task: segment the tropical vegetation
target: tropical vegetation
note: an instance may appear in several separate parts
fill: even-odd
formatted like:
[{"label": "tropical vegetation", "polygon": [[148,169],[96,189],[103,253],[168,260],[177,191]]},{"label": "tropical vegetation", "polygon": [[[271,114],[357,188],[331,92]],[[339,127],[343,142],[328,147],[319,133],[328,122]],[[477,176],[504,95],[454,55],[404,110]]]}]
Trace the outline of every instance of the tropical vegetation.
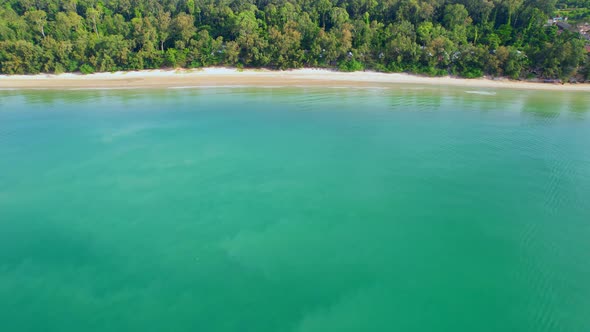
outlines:
[{"label": "tropical vegetation", "polygon": [[206,66],[264,67],[278,69],[309,67],[332,68],[345,71],[372,70],[387,72],[407,72],[431,75],[456,75],[469,78],[485,75],[519,78],[534,77],[568,79],[590,79],[590,60],[581,35],[546,24],[561,4],[587,6],[588,0],[568,0],[558,4],[555,0],[186,0],[0,0],[0,74],[20,74],[78,72],[86,73],[178,67],[196,68]]}]

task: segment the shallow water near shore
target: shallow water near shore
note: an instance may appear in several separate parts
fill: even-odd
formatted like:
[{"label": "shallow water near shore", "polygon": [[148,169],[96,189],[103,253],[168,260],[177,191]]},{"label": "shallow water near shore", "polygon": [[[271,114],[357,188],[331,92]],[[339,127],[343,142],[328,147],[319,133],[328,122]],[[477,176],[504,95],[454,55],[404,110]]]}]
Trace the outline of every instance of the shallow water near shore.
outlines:
[{"label": "shallow water near shore", "polygon": [[399,86],[385,89],[235,88],[87,91],[0,91],[0,323],[4,331],[323,331],[590,331],[590,117],[590,94],[583,93]]}]

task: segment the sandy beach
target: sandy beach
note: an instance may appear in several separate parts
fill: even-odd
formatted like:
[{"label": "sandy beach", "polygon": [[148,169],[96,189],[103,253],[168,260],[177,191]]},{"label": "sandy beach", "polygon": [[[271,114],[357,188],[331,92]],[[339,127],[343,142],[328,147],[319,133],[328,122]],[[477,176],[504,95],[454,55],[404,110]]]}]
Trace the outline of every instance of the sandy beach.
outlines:
[{"label": "sandy beach", "polygon": [[191,70],[180,69],[172,70],[150,70],[108,73],[97,73],[88,75],[74,74],[66,74],[54,75],[50,74],[28,75],[0,75],[0,90],[41,89],[110,89],[133,88],[202,87],[223,86],[290,86],[347,87],[382,87],[413,84],[445,87],[446,86],[535,90],[572,91],[590,91],[590,84],[557,84],[514,81],[505,79],[495,80],[485,78],[477,79],[464,79],[448,77],[425,77],[398,73],[356,72],[349,73],[332,71],[323,69],[303,69],[284,71],[275,71],[262,69],[258,70],[251,69],[241,70],[230,68],[204,68]]}]

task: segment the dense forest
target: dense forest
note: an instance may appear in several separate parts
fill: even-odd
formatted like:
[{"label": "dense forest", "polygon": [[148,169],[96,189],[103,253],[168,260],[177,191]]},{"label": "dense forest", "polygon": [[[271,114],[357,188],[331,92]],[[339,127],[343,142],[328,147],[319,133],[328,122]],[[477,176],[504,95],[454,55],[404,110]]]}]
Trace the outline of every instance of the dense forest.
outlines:
[{"label": "dense forest", "polygon": [[590,80],[590,62],[584,39],[577,33],[562,31],[556,26],[546,26],[547,21],[561,5],[589,2],[584,0],[572,0],[559,2],[553,0],[132,0],[0,0],[0,73],[10,74],[112,71],[172,67],[192,68],[219,65],[242,67],[264,67],[282,69],[305,67],[322,67],[350,71],[367,69],[386,72],[407,72],[431,75],[456,75],[470,78],[485,75],[525,78],[533,77]]}]

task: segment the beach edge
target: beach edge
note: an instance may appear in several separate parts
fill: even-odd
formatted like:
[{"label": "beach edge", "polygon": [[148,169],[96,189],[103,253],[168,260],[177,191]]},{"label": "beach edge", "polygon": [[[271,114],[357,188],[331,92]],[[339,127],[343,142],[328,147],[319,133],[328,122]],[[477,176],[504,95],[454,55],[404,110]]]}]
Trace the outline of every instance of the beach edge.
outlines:
[{"label": "beach edge", "polygon": [[16,90],[39,89],[57,90],[70,89],[103,89],[168,88],[230,87],[234,86],[271,87],[307,86],[312,87],[394,87],[402,85],[422,85],[444,87],[487,88],[533,90],[570,91],[590,91],[590,83],[572,84],[559,84],[484,78],[470,79],[450,77],[429,77],[400,73],[383,73],[370,71],[354,72],[341,72],[324,69],[296,69],[283,71],[264,69],[241,69],[221,67],[209,67],[197,69],[163,69],[90,74],[86,75],[70,73],[62,74],[10,75],[0,75],[0,90]]}]

